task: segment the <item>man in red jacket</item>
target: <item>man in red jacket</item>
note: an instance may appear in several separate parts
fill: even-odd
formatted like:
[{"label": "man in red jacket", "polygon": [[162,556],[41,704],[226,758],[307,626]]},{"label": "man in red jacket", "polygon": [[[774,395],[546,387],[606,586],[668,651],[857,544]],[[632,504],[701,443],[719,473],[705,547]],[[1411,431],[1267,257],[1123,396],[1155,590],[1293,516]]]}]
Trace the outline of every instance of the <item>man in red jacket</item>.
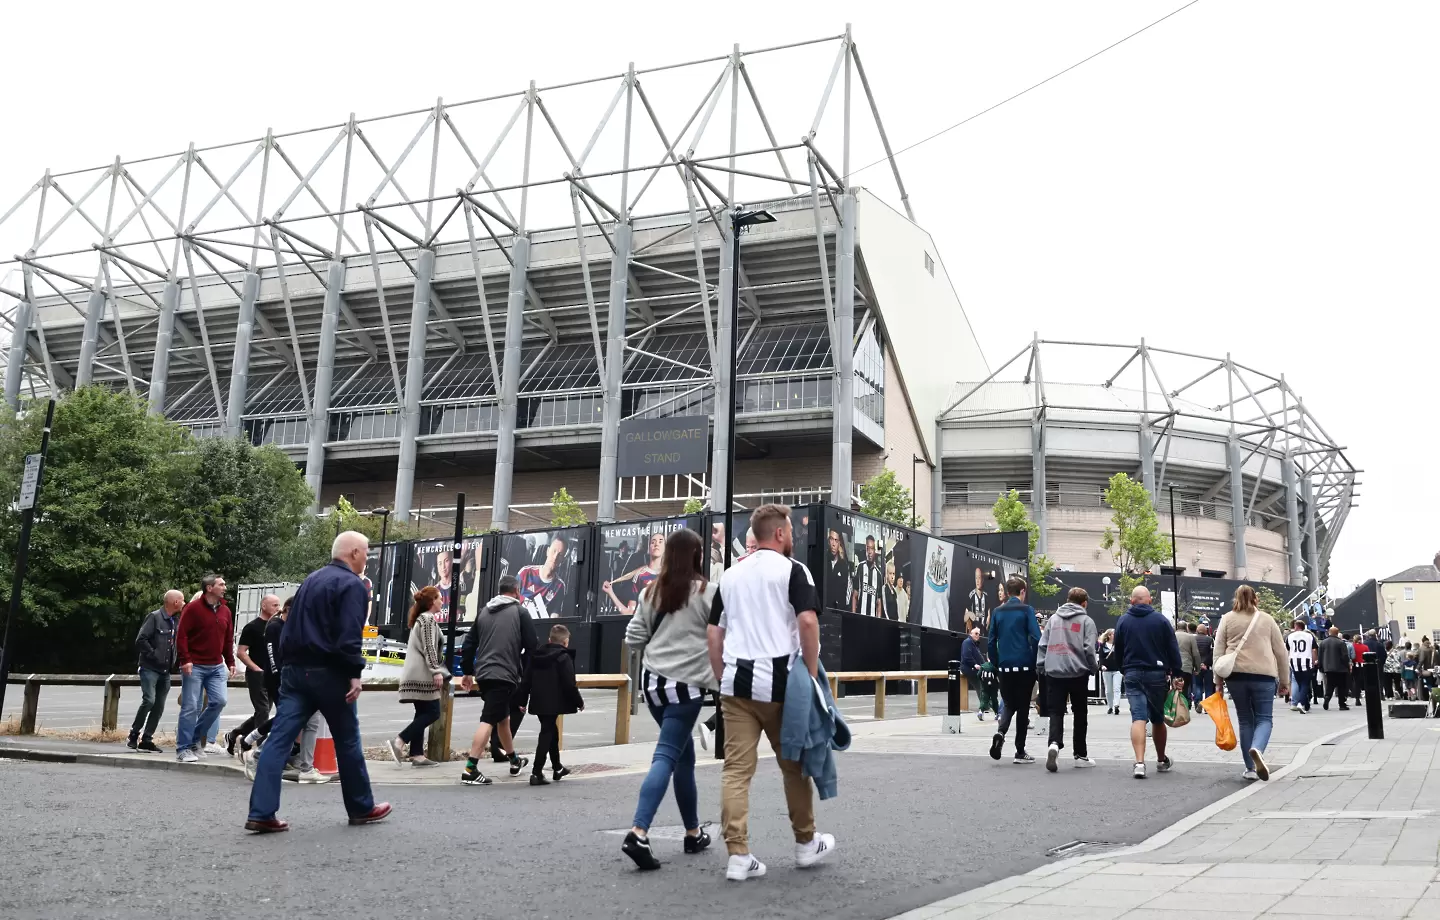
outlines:
[{"label": "man in red jacket", "polygon": [[[202,744],[227,702],[227,679],[236,674],[233,655],[233,618],[224,598],[226,583],[220,575],[208,574],[202,580],[202,594],[182,609],[176,632],[177,661],[182,675],[181,706],[176,741],[178,762],[193,763],[204,757]],[[202,712],[200,702],[202,689],[207,701]]]}]

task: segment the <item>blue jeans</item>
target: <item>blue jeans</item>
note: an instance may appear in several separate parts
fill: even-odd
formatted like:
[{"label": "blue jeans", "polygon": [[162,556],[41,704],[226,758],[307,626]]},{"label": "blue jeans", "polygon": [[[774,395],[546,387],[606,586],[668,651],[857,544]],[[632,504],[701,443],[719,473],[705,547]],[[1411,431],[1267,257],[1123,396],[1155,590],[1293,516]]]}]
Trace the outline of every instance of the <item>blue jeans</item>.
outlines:
[{"label": "blue jeans", "polygon": [[359,817],[369,813],[375,806],[362,750],[355,704],[344,700],[350,688],[350,676],[333,667],[287,665],[283,668],[279,708],[259,759],[249,805],[249,819],[263,820],[275,817],[280,801],[282,774],[292,746],[306,724],[317,711],[325,718],[333,736],[345,808],[350,817]]},{"label": "blue jeans", "polygon": [[668,704],[662,707],[649,704],[651,715],[660,727],[660,733],[650,769],[642,785],[632,826],[648,830],[673,776],[675,798],[686,830],[699,828],[698,795],[695,778],[695,754],[692,730],[701,710],[701,701],[695,700],[687,703]]},{"label": "blue jeans", "polygon": [[1233,674],[1226,683],[1234,703],[1239,723],[1238,738],[1246,769],[1251,771],[1254,767],[1249,751],[1253,749],[1263,752],[1268,744],[1272,728],[1273,706],[1277,685],[1276,678],[1247,674]]},{"label": "blue jeans", "polygon": [[[182,704],[177,727],[176,754],[203,745],[212,728],[218,723],[219,716],[227,701],[227,682],[230,669],[223,663],[213,665],[193,665],[190,676],[182,676]],[[202,711],[200,699],[202,688],[207,699]]]},{"label": "blue jeans", "polygon": [[131,738],[148,742],[152,741],[154,733],[162,716],[166,697],[169,691],[171,679],[169,673],[141,667],[139,671],[142,701],[138,709],[130,731]]},{"label": "blue jeans", "polygon": [[1192,706],[1198,703],[1214,693],[1213,672],[1207,668],[1197,672],[1192,681]]},{"label": "blue jeans", "polygon": [[1292,681],[1291,704],[1302,706],[1307,712],[1310,708],[1312,692],[1311,683],[1315,672],[1313,670],[1301,671],[1292,669]]},{"label": "blue jeans", "polygon": [[1120,699],[1122,692],[1123,674],[1119,671],[1108,671],[1102,671],[1101,678],[1102,687],[1108,708],[1118,709]]}]

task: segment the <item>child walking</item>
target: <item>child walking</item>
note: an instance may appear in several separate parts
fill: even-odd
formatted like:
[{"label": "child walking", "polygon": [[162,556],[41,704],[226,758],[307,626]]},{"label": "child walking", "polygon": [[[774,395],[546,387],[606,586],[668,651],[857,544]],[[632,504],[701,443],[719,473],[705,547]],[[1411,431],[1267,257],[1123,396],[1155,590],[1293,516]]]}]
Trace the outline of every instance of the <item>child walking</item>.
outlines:
[{"label": "child walking", "polygon": [[558,718],[584,710],[584,703],[576,684],[573,651],[569,649],[570,632],[566,626],[557,624],[551,628],[547,643],[532,654],[518,691],[517,704],[536,717],[541,725],[530,783],[533,787],[551,783],[542,775],[548,754],[554,780],[558,781],[571,772],[560,763]]}]

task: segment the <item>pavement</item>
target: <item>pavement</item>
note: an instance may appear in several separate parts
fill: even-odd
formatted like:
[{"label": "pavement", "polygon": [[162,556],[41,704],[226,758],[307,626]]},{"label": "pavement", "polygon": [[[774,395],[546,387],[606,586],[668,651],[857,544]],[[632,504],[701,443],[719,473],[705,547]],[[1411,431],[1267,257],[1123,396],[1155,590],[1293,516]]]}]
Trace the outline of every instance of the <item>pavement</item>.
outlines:
[{"label": "pavement", "polygon": [[[1440,766],[1440,728],[1434,720],[1387,720],[1384,740],[1369,740],[1363,721],[1349,731],[1318,736],[1294,752],[1284,769],[1273,772],[1269,783],[1251,783],[1162,830],[1137,846],[1090,852],[992,882],[897,915],[892,920],[1008,920],[1061,916],[1069,920],[1127,920],[1183,914],[1211,920],[1312,917],[1420,918],[1440,914],[1440,786],[1432,772]],[[1278,738],[1303,718],[1327,730],[1342,716],[1364,715],[1362,711],[1316,717],[1276,711]],[[1150,787],[1154,778],[1132,785]]]},{"label": "pavement", "polygon": [[[965,719],[963,735],[941,735],[939,717],[859,722],[851,750],[839,756],[840,795],[817,806],[821,828],[839,839],[833,862],[811,871],[795,869],[778,773],[768,758],[761,762],[751,799],[752,846],[771,869],[768,878],[739,885],[723,881],[723,843],[701,857],[682,855],[674,803],[665,802],[651,831],[664,869],[641,874],[618,852],[654,744],[577,748],[563,755],[578,775],[539,790],[503,775],[492,787],[462,787],[456,781],[457,764],[426,770],[371,762],[376,795],[395,804],[395,815],[373,828],[347,828],[335,786],[285,786],[282,813],[294,826],[289,834],[255,838],[241,832],[247,790],[242,776],[215,756],[202,768],[176,765],[171,757],[95,753],[101,764],[151,763],[166,772],[98,768],[92,763],[42,763],[0,759],[0,783],[9,797],[0,814],[0,838],[10,842],[0,904],[1,917],[216,917],[388,917],[438,912],[536,918],[625,918],[722,912],[730,916],[880,920],[920,908],[935,916],[958,907],[980,914],[1085,916],[1109,903],[1066,893],[1065,907],[1025,904],[1071,879],[1068,870],[1092,865],[1063,858],[1077,847],[1109,846],[1102,869],[1119,875],[1120,849],[1143,843],[1236,793],[1275,792],[1282,779],[1263,788],[1242,783],[1234,754],[1217,751],[1205,718],[1173,734],[1174,772],[1139,783],[1129,778],[1128,719],[1091,706],[1091,750],[1100,767],[1049,774],[1042,767],[991,761],[986,753],[993,722]],[[1310,751],[1306,769],[1321,765],[1319,739],[1364,725],[1359,712],[1279,713],[1270,759],[1276,768]],[[719,823],[719,763],[702,754],[698,776],[702,821]],[[1037,889],[1012,905],[993,899]],[[1169,858],[1147,851],[1145,866]],[[1355,779],[1327,773],[1326,783]]]}]

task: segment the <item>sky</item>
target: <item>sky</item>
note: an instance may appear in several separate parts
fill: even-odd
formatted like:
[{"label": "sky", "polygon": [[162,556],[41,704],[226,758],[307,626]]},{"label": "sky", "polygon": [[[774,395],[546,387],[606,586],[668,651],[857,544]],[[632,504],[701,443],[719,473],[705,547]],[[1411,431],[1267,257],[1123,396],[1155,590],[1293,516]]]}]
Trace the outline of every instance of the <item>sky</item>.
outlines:
[{"label": "sky", "polygon": [[[1336,592],[1429,560],[1440,547],[1440,438],[1436,424],[1440,188],[1434,94],[1440,85],[1440,7],[1430,3],[1201,1],[1038,89],[897,157],[919,223],[931,233],[992,366],[1006,360],[1037,332],[1049,339],[1136,341],[1234,358],[1286,378],[1362,473],[1359,497],[1331,562],[1331,586]],[[48,168],[70,169],[259,135],[433,105],[435,98],[466,99],[621,71],[629,60],[642,67],[838,34],[850,23],[891,139],[901,149],[1041,81],[1183,5],[1172,2],[866,3],[789,4],[736,2],[699,8],[669,3],[503,5],[433,2],[422,6],[254,1],[242,8],[188,3],[9,3],[0,9],[0,33],[11,37],[0,63],[8,103],[0,123],[0,208],[5,208]],[[859,172],[857,180],[893,202],[896,197],[883,165]],[[856,142],[855,167],[874,160],[872,139]],[[792,75],[771,71],[763,77],[782,98]]]}]

